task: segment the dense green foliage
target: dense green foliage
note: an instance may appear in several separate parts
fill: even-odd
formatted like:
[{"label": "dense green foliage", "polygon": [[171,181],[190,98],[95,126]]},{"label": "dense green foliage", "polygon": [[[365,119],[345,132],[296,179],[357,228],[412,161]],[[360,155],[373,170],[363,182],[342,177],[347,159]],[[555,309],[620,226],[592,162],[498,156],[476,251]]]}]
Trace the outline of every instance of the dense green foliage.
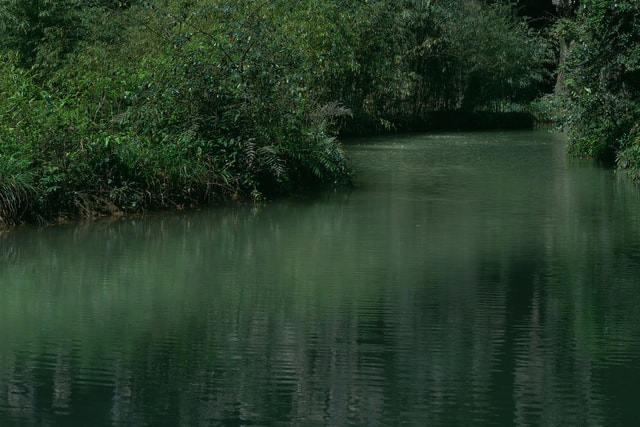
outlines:
[{"label": "dense green foliage", "polygon": [[565,80],[558,94],[564,105],[565,118],[570,130],[570,152],[578,156],[593,158],[608,164],[616,163],[619,168],[627,170],[631,179],[640,180],[640,3],[635,1],[583,0],[576,19],[562,21],[558,26],[560,32],[570,40],[570,51],[564,68]]},{"label": "dense green foliage", "polygon": [[350,108],[361,121],[371,127],[371,120],[386,127],[429,122],[431,113],[441,111],[511,111],[535,98],[548,73],[544,66],[551,58],[547,44],[516,16],[514,9],[506,3],[487,5],[478,1],[437,1],[406,0],[393,2],[378,2],[368,8],[366,17],[359,19],[364,23],[353,55],[357,66],[349,73],[342,73],[336,76],[344,80],[335,86],[347,89],[338,93],[340,101]]},{"label": "dense green foliage", "polygon": [[0,223],[11,224],[26,221],[48,221],[58,217],[87,216],[198,205],[232,199],[247,199],[294,192],[308,186],[348,183],[353,171],[336,136],[341,125],[360,132],[426,122],[434,111],[498,111],[520,109],[537,96],[546,77],[550,53],[542,39],[506,3],[487,4],[481,1],[363,0],[244,1],[214,0],[152,2],[101,0],[0,0]]}]

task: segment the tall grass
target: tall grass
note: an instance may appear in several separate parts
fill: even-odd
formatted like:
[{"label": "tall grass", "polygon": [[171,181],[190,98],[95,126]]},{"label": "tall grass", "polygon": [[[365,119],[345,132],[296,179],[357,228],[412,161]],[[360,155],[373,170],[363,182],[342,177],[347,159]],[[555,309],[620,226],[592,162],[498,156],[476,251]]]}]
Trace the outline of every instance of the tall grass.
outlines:
[{"label": "tall grass", "polygon": [[35,198],[37,198],[37,190],[32,184],[32,177],[28,169],[30,165],[24,159],[20,159],[14,156],[0,155],[0,226],[12,226],[22,222],[23,218],[29,214],[30,208]]}]

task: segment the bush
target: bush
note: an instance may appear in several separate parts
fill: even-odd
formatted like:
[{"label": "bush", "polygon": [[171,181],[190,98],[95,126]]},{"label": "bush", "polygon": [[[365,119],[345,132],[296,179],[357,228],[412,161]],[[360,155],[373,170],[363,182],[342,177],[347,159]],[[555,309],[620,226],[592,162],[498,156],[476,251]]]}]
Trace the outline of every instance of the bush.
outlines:
[{"label": "bush", "polygon": [[[348,184],[353,170],[335,135],[348,116],[359,125],[391,128],[396,124],[427,120],[432,110],[486,111],[530,100],[544,71],[546,47],[506,6],[489,6],[476,0],[429,2],[412,0],[364,2],[357,0],[242,2],[228,0],[177,2],[43,0],[0,2],[1,27],[0,38],[0,144],[1,164],[0,187],[5,201],[4,222],[169,208],[213,203],[233,199],[247,200],[293,193],[308,187]],[[498,51],[501,61],[492,61]]]},{"label": "bush", "polygon": [[574,41],[566,64],[563,94],[567,99],[565,119],[570,128],[569,151],[575,155],[592,158],[608,164],[616,164],[623,169],[630,169],[631,177],[636,177],[634,170],[637,163],[637,129],[640,122],[640,8],[638,3],[630,1],[622,2],[606,0],[590,0],[584,2],[572,31]]},{"label": "bush", "polygon": [[[191,10],[150,9],[146,6],[132,6],[113,13],[128,23],[115,44],[89,37],[67,53],[66,61],[57,69],[24,69],[17,53],[4,62],[0,104],[2,149],[16,158],[0,157],[6,172],[0,175],[0,190],[5,208],[1,221],[7,224],[34,218],[48,220],[61,216],[88,216],[206,204],[232,199],[260,199],[266,195],[286,194],[308,186],[348,182],[352,170],[340,145],[332,136],[331,117],[346,112],[343,108],[320,108],[289,61],[300,54],[267,41],[277,22],[263,21],[260,15],[247,22],[247,5],[231,3],[223,8],[195,4]],[[29,216],[18,213],[26,205]],[[209,11],[218,16],[212,22]]]}]

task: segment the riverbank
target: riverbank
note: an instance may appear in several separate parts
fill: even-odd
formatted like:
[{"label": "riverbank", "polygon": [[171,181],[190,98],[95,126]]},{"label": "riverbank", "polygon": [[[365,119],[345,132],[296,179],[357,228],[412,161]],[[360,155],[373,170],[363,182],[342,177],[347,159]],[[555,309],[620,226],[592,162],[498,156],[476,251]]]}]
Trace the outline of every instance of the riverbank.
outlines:
[{"label": "riverbank", "polygon": [[[140,212],[186,208],[291,195],[307,189],[347,184],[354,172],[336,136],[352,116],[362,132],[376,132],[380,129],[403,131],[492,128],[495,117],[466,117],[464,113],[425,117],[424,111],[463,108],[473,111],[491,109],[498,105],[528,104],[537,94],[546,75],[546,45],[511,8],[471,1],[460,4],[433,2],[417,4],[409,15],[404,5],[390,1],[339,4],[329,1],[244,3],[219,0],[186,5],[172,0],[159,5],[143,2],[118,2],[117,6],[94,2],[18,3],[4,12],[11,18],[0,36],[0,173],[0,222],[7,226],[25,223],[45,223],[61,219],[127,215]],[[505,63],[519,66],[495,67],[495,45],[499,45]]]},{"label": "riverbank", "polygon": [[[64,153],[65,159],[52,159],[48,162],[37,162],[32,159],[19,159],[13,155],[5,166],[24,169],[13,172],[13,183],[4,186],[0,192],[0,227],[5,229],[24,224],[53,224],[73,221],[128,216],[151,212],[192,209],[236,203],[253,203],[279,196],[290,197],[305,191],[349,184],[354,172],[340,141],[336,138],[320,133],[315,140],[300,143],[308,147],[311,142],[318,144],[322,151],[317,154],[317,165],[308,162],[306,170],[299,165],[291,165],[292,155],[284,152],[261,150],[250,142],[233,139],[204,147],[197,142],[192,146],[178,146],[180,140],[169,145],[142,146],[122,137],[106,137],[102,143],[88,145],[73,153]],[[348,122],[340,135],[344,137],[393,133],[446,132],[481,130],[512,130],[533,129],[534,117],[526,113],[462,112],[430,112],[426,120],[400,121],[390,130],[361,123]],[[264,166],[254,167],[257,162],[271,163],[271,171]],[[51,167],[54,162],[62,163],[64,167]],[[165,159],[173,155],[171,161]]]},{"label": "riverbank", "polygon": [[267,198],[291,195],[310,189],[349,184],[353,172],[340,142],[328,135],[318,135],[314,140],[301,142],[302,148],[287,151],[280,146],[261,147],[249,140],[220,141],[205,150],[198,144],[177,148],[174,143],[161,145],[137,144],[135,140],[120,140],[115,144],[98,143],[86,146],[74,151],[66,151],[60,155],[34,150],[33,154],[25,152],[0,156],[2,171],[0,193],[0,226],[6,228],[24,224],[43,224],[111,216],[116,217],[153,211],[180,210],[223,204],[260,201]]}]

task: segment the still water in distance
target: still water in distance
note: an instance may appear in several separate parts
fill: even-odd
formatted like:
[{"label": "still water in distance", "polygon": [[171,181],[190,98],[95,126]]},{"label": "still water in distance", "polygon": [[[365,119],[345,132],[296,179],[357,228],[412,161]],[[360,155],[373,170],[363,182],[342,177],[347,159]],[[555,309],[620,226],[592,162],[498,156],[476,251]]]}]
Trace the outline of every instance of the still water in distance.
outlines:
[{"label": "still water in distance", "polygon": [[607,170],[565,159],[563,135],[540,131],[399,136],[350,140],[347,147],[359,172],[354,189],[303,200],[278,201],[259,207],[238,207],[19,231],[0,235],[0,426],[237,425],[424,425],[437,426],[640,425],[640,197],[637,189]]}]

